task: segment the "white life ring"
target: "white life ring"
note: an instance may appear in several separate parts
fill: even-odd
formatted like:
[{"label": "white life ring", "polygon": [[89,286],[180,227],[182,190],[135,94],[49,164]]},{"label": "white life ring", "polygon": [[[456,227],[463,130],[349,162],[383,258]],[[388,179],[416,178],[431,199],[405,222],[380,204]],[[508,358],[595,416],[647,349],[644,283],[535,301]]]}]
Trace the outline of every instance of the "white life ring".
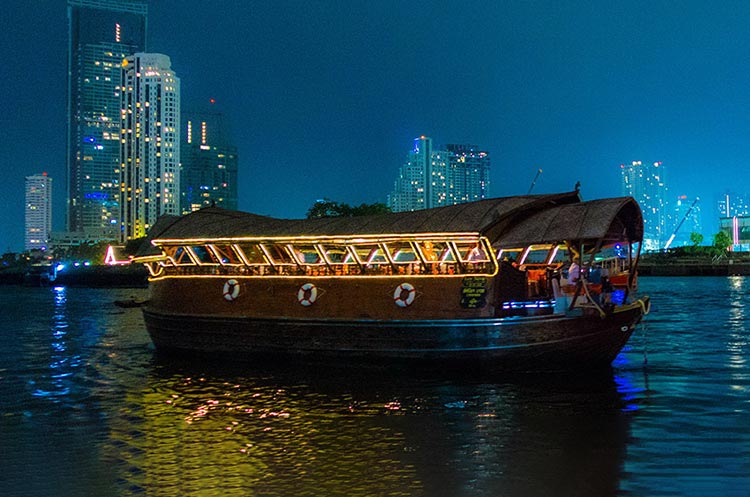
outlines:
[{"label": "white life ring", "polygon": [[240,291],[240,286],[238,281],[234,279],[229,279],[231,280],[226,281],[223,287],[223,295],[226,301],[233,301],[238,298]]},{"label": "white life ring", "polygon": [[311,283],[306,283],[299,288],[297,295],[297,299],[300,304],[304,306],[310,306],[317,300],[318,292],[317,288]]},{"label": "white life ring", "polygon": [[393,296],[395,304],[402,308],[410,305],[415,301],[416,291],[414,286],[408,283],[401,283],[395,290]]}]

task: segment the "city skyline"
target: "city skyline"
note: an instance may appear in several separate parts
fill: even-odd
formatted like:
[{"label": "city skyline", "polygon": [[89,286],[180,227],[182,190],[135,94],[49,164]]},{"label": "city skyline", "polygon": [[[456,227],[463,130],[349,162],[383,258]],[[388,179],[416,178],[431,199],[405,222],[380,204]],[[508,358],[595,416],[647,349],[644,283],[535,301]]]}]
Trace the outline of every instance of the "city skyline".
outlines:
[{"label": "city skyline", "polygon": [[435,148],[430,137],[422,136],[414,139],[414,145],[407,155],[406,161],[399,170],[393,189],[388,195],[388,206],[395,212],[410,211],[451,205],[490,198],[489,189],[490,155],[475,145],[465,144],[448,144]]},{"label": "city skyline", "polygon": [[[738,4],[705,5],[699,2],[682,3],[678,13],[667,3],[599,7],[584,3],[560,5],[552,2],[483,4],[439,1],[426,8],[400,3],[254,5],[228,0],[218,5],[164,0],[149,3],[148,51],[167,54],[184,83],[184,106],[195,106],[214,97],[217,108],[231,119],[240,158],[239,209],[281,217],[302,217],[317,198],[325,197],[352,204],[384,201],[403,162],[404,143],[423,133],[437,142],[478,143],[492,155],[492,196],[525,194],[538,168],[544,170],[533,192],[572,190],[578,180],[585,199],[618,195],[618,165],[626,161],[656,158],[670,165],[670,188],[673,192],[709,200],[724,190],[750,191],[744,165],[750,158],[746,145],[749,69],[737,63],[750,48],[745,26],[750,18],[750,6]],[[40,0],[33,13],[26,2],[8,1],[0,40],[13,75],[4,79],[2,143],[5,182],[0,193],[0,249],[19,250],[23,239],[23,177],[44,169],[62,185],[65,179],[67,18],[65,1]],[[65,191],[58,187],[54,194],[54,230],[64,229]]]},{"label": "city skyline", "polygon": [[[69,29],[68,68],[67,149],[66,190],[67,222],[60,230],[115,239],[120,232],[118,226],[121,213],[119,180],[121,127],[120,73],[123,60],[131,54],[144,51],[146,47],[147,6],[145,0],[66,0]],[[94,8],[96,4],[107,8]]]}]

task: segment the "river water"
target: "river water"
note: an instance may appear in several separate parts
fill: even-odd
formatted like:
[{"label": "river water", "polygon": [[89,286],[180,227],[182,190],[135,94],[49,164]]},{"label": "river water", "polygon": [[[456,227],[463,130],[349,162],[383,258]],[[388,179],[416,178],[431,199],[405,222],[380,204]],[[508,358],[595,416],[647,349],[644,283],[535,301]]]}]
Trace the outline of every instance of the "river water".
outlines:
[{"label": "river water", "polygon": [[592,375],[469,375],[396,369],[342,370],[329,365],[215,363],[162,357],[156,354],[145,331],[139,309],[119,309],[111,303],[117,299],[146,296],[146,290],[0,287],[0,489],[8,496],[488,496],[750,496],[750,278],[649,278],[641,278],[641,291],[653,296],[652,311],[609,371]]}]

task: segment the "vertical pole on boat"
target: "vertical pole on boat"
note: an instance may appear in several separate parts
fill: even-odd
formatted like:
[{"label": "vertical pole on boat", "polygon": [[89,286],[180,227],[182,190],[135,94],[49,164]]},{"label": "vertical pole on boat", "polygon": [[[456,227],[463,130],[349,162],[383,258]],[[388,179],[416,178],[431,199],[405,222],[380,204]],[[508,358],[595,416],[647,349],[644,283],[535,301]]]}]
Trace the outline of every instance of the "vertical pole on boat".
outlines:
[{"label": "vertical pole on boat", "polygon": [[629,269],[628,280],[626,290],[626,298],[631,292],[633,283],[635,279],[637,271],[637,267],[640,256],[642,245],[642,240],[638,245],[637,253],[634,260],[632,257],[632,241],[629,240]]}]

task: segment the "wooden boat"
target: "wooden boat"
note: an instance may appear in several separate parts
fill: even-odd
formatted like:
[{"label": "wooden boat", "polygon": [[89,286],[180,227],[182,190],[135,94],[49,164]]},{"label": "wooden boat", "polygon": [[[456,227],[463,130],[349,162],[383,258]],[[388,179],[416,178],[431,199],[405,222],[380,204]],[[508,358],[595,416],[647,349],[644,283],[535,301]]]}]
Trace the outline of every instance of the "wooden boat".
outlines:
[{"label": "wooden boat", "polygon": [[[583,202],[577,192],[498,198],[427,210],[361,217],[284,220],[210,207],[179,217],[162,217],[149,233],[150,245],[135,260],[146,265],[150,273],[150,297],[143,309],[146,326],[157,349],[262,358],[277,355],[336,360],[478,361],[502,369],[522,370],[586,368],[611,364],[649,308],[649,297],[635,298],[634,284],[643,226],[641,210],[630,196]],[[574,257],[581,257],[580,279],[566,281],[566,264]]]}]

